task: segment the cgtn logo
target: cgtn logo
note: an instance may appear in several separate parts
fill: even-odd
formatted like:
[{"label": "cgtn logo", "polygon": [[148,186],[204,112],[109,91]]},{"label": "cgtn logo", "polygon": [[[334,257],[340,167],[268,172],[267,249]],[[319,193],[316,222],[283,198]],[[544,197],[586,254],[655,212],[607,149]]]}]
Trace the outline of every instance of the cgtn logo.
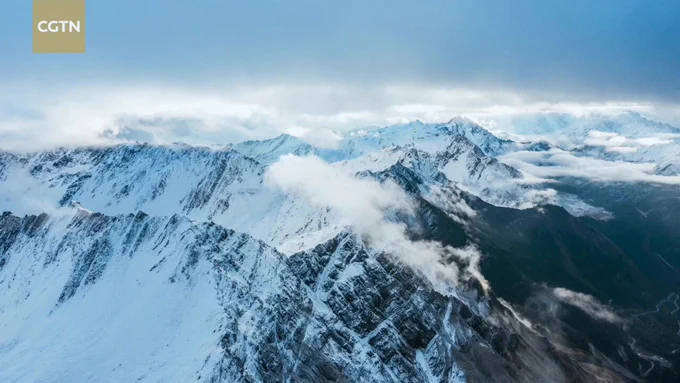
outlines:
[{"label": "cgtn logo", "polygon": [[44,20],[37,23],[39,24],[37,26],[39,32],[44,33],[50,33],[66,32],[70,33],[74,32],[81,33],[81,25],[80,21],[48,21]]},{"label": "cgtn logo", "polygon": [[85,6],[85,0],[33,0],[33,53],[85,53],[85,33],[86,29]]}]

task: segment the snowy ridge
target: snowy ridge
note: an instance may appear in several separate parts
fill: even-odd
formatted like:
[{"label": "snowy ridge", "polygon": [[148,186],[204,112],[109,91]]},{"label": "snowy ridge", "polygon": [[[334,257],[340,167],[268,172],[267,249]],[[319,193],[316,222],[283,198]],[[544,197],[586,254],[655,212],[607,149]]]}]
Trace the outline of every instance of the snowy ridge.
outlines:
[{"label": "snowy ridge", "polygon": [[233,150],[214,150],[206,148],[185,146],[157,146],[135,144],[102,148],[66,149],[23,156],[5,155],[0,178],[14,189],[5,194],[0,191],[0,208],[23,214],[54,210],[75,200],[88,209],[107,214],[134,213],[141,210],[155,216],[182,214],[199,221],[211,220],[226,227],[246,232],[258,238],[291,251],[295,251],[305,247],[309,238],[330,239],[340,228],[328,234],[318,232],[334,222],[332,213],[310,207],[305,201],[278,193],[263,184],[264,167],[260,163]]},{"label": "snowy ridge", "polygon": [[232,145],[233,149],[247,156],[255,159],[262,164],[268,165],[277,161],[281,155],[292,154],[302,156],[307,155],[318,154],[319,150],[301,139],[287,134],[283,134],[273,138],[259,141],[247,141]]},{"label": "snowy ridge", "polygon": [[[216,150],[185,145],[159,146],[137,144],[98,148],[66,149],[20,156],[4,153],[0,163],[0,177],[9,187],[0,192],[0,208],[15,211],[21,214],[51,212],[73,201],[77,201],[90,210],[112,215],[142,210],[152,215],[182,214],[199,221],[213,221],[225,227],[245,232],[274,246],[288,254],[307,249],[336,235],[345,225],[332,210],[314,207],[298,196],[282,194],[264,184],[265,165],[234,150],[226,149]],[[383,149],[333,164],[356,172],[381,171],[399,162],[415,171],[431,186],[453,186],[475,195],[494,205],[524,208],[544,202],[531,188],[520,183],[521,173],[491,157],[462,134],[448,132],[438,145],[445,146],[441,151],[426,151],[418,148],[423,144],[410,143],[403,146],[390,145]],[[301,143],[291,135],[264,142],[248,142],[246,147],[270,150],[262,152],[269,160],[291,148],[287,143]],[[500,145],[505,141],[490,139],[487,131],[453,120],[445,127],[438,127],[437,131],[461,131],[465,126],[475,136]],[[316,153],[330,155],[328,151]]]},{"label": "snowy ridge", "polygon": [[418,149],[413,145],[408,145],[404,147],[395,146],[362,156],[352,160],[339,162],[335,165],[345,167],[357,172],[367,171],[374,172],[379,172],[387,169],[396,164],[400,164],[416,172],[429,186],[447,186],[451,184],[457,188],[475,195],[490,203],[500,206],[515,207],[521,207],[528,203],[527,194],[531,188],[516,181],[522,179],[522,174],[515,169],[498,161],[494,158],[485,155],[480,148],[462,136],[455,136],[448,146],[444,151],[429,153]]},{"label": "snowy ridge", "polygon": [[377,129],[367,130],[359,130],[350,132],[341,143],[341,149],[344,153],[344,159],[351,159],[369,153],[393,146],[403,146],[410,145],[420,150],[431,153],[442,151],[447,148],[455,137],[462,136],[480,148],[484,154],[496,156],[513,147],[512,141],[499,139],[481,126],[465,118],[457,117],[446,123],[434,124],[429,124],[418,121],[402,125],[395,125]]},{"label": "snowy ridge", "polygon": [[368,154],[392,147],[411,146],[423,151],[431,153],[442,151],[446,149],[455,137],[462,136],[480,148],[484,154],[494,156],[499,155],[515,147],[513,141],[500,139],[479,125],[468,119],[457,117],[445,123],[430,124],[419,121],[409,123],[378,128],[359,129],[348,132],[337,144],[337,149],[325,149],[317,148],[296,137],[284,134],[271,139],[259,141],[248,141],[234,145],[234,149],[267,165],[273,163],[282,155],[288,154],[303,155],[316,155],[329,162],[334,162],[352,159]]},{"label": "snowy ridge", "polygon": [[[298,196],[282,194],[264,184],[265,166],[233,149],[216,150],[183,145],[163,146],[137,144],[99,148],[67,149],[21,156],[5,154],[0,169],[4,183],[13,186],[7,193],[0,192],[0,208],[24,214],[55,210],[75,200],[87,209],[112,215],[142,210],[153,216],[182,214],[199,221],[213,221],[225,227],[245,232],[274,246],[288,254],[308,248],[332,238],[345,226],[333,211],[312,206]],[[484,155],[478,147],[463,137],[455,134],[449,138],[445,154],[437,156],[420,150],[412,144],[403,148],[395,146],[348,161],[337,162],[334,166],[346,166],[356,173],[367,170],[382,170],[399,161],[404,161],[434,183],[445,184],[443,173],[452,179],[456,185],[493,203],[513,205],[520,198],[511,197],[507,190],[517,186],[500,181],[506,176],[516,177],[508,167]],[[289,136],[283,142],[299,142]],[[249,142],[248,147],[255,148],[256,142]],[[271,149],[272,142],[262,144]],[[380,158],[379,163],[370,163]]]},{"label": "snowy ridge", "polygon": [[0,219],[0,245],[4,254],[0,268],[0,286],[5,290],[0,305],[0,364],[0,380],[61,381],[164,381],[239,382],[364,380],[391,382],[506,380],[561,380],[564,369],[576,371],[567,357],[551,359],[560,350],[549,347],[547,355],[536,348],[542,342],[501,310],[495,320],[488,319],[490,302],[474,303],[477,299],[448,297],[436,293],[424,278],[392,260],[389,255],[374,252],[348,231],[312,250],[287,257],[254,238],[208,223],[194,223],[184,217],[150,217],[143,213],[113,217],[77,210],[57,218],[45,215],[17,217],[5,212]]},{"label": "snowy ridge", "polygon": [[655,174],[666,176],[671,176],[680,174],[680,139],[675,138],[672,142],[661,145],[657,145],[638,147],[633,151],[623,152],[609,149],[605,147],[592,146],[586,145],[573,151],[580,155],[591,157],[600,158],[609,161],[623,161],[637,163],[652,163],[656,165]]},{"label": "snowy ridge", "polygon": [[[412,217],[389,214],[388,218],[434,233],[440,223],[453,238],[466,233],[467,219],[479,214],[465,202],[464,193],[471,193],[492,204],[520,208],[562,201],[575,212],[593,210],[575,196],[555,196],[523,183],[524,174],[494,158],[504,153],[533,147],[498,138],[470,120],[456,118],[444,124],[413,123],[349,133],[335,149],[318,149],[291,135],[239,144],[230,149],[213,149],[183,145],[156,146],[144,144],[58,150],[24,155],[0,152],[0,210],[11,210],[24,218],[5,212],[0,219],[0,359],[0,381],[192,381],[376,381],[380,382],[463,381],[589,381],[604,376],[621,382],[611,362],[550,344],[534,327],[523,325],[512,311],[473,279],[445,293],[435,289],[423,274],[400,263],[397,256],[371,248],[331,207],[313,206],[301,194],[281,192],[267,185],[265,174],[282,154],[317,155],[354,177],[395,181],[415,203]],[[42,365],[36,350],[50,350],[58,347]],[[449,268],[454,260],[442,260],[438,266]],[[536,143],[534,150],[544,150],[550,144]]]}]

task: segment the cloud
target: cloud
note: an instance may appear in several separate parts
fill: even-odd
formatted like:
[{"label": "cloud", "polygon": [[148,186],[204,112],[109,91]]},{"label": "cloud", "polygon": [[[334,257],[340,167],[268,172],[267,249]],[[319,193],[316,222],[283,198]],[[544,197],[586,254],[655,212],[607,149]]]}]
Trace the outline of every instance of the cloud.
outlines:
[{"label": "cloud", "polygon": [[323,128],[312,129],[299,127],[295,127],[288,129],[287,133],[300,138],[306,142],[318,148],[331,149],[337,149],[343,138],[343,136],[329,129]]},{"label": "cloud", "polygon": [[[474,0],[417,2],[396,0],[387,5],[380,1],[351,0],[340,2],[321,2],[309,0],[228,2],[208,0],[199,8],[178,0],[149,0],[142,5],[132,0],[121,0],[114,3],[95,2],[87,7],[93,28],[88,31],[88,57],[51,57],[39,59],[32,56],[24,43],[30,40],[30,30],[25,28],[27,10],[19,3],[9,3],[2,11],[9,16],[1,26],[0,50],[7,59],[0,66],[5,78],[37,78],[43,83],[58,78],[75,79],[112,78],[116,81],[145,79],[216,83],[225,78],[272,82],[288,79],[296,82],[333,80],[339,83],[374,84],[415,82],[460,87],[486,87],[491,85],[539,96],[548,93],[553,97],[566,94],[581,99],[660,99],[677,101],[680,97],[680,78],[676,70],[680,65],[677,16],[680,6],[676,0],[659,0],[651,2],[609,0],[528,4],[500,0],[485,4]],[[135,10],[126,13],[125,30],[121,30],[118,17],[122,10]],[[181,29],[166,20],[183,20]]]},{"label": "cloud", "polygon": [[491,288],[489,282],[482,274],[479,266],[481,259],[481,252],[473,246],[468,246],[461,249],[453,248],[449,248],[449,250],[455,257],[464,262],[467,262],[466,270],[469,276],[477,280],[486,294]]},{"label": "cloud", "polygon": [[619,161],[609,161],[586,157],[579,157],[560,149],[552,149],[546,152],[521,151],[510,153],[500,157],[501,161],[522,171],[525,175],[523,182],[537,183],[548,182],[555,182],[554,178],[563,177],[574,177],[587,179],[600,182],[611,182],[615,181],[626,182],[643,182],[676,185],[680,183],[680,176],[665,176],[654,174],[657,165],[650,163],[634,163]]},{"label": "cloud", "polygon": [[2,180],[2,187],[0,187],[0,211],[9,211],[18,216],[45,213],[54,216],[68,213],[70,209],[60,207],[54,202],[59,200],[63,191],[56,187],[51,187],[39,182],[29,174],[28,170],[11,167],[4,172],[4,174],[0,173],[0,180]]},{"label": "cloud", "polygon": [[557,191],[553,189],[547,188],[549,189],[530,189],[525,192],[522,196],[522,198],[519,202],[518,209],[527,209],[539,206],[548,204],[559,205],[557,197]]},{"label": "cloud", "polygon": [[435,286],[458,283],[459,271],[455,263],[445,264],[444,260],[453,257],[468,262],[466,270],[488,290],[488,284],[479,271],[478,266],[480,255],[474,248],[456,249],[430,241],[413,241],[408,238],[406,225],[387,218],[397,212],[413,214],[413,206],[405,192],[390,180],[382,183],[375,180],[359,178],[345,169],[329,165],[317,157],[298,157],[291,154],[282,157],[268,168],[265,178],[267,184],[288,193],[297,194],[306,199],[312,204],[324,208],[330,208],[337,212],[343,222],[365,237],[373,247],[383,250],[396,257],[405,264],[423,272]]},{"label": "cloud", "polygon": [[418,119],[430,122],[444,122],[460,114],[480,122],[493,122],[495,117],[555,110],[576,113],[583,110],[639,110],[654,114],[658,107],[648,104],[584,104],[564,102],[554,103],[534,101],[506,91],[440,87],[420,84],[364,85],[359,86],[329,82],[310,83],[228,84],[222,87],[160,83],[91,83],[84,85],[72,85],[60,87],[31,83],[0,86],[0,148],[25,151],[39,150],[63,146],[102,145],[116,141],[131,141],[140,140],[163,144],[180,141],[196,145],[230,144],[245,140],[270,138],[283,133],[294,134],[315,145],[333,148],[340,134],[356,128],[404,123]]},{"label": "cloud", "polygon": [[607,147],[607,151],[612,152],[620,153],[622,154],[633,153],[637,151],[639,147],[623,146],[610,146],[612,147]]},{"label": "cloud", "polygon": [[573,291],[563,288],[553,288],[552,293],[558,300],[562,302],[578,308],[587,314],[596,319],[602,320],[613,323],[618,323],[622,321],[620,317],[609,307],[601,303],[594,297],[590,295]]},{"label": "cloud", "polygon": [[604,132],[596,130],[590,130],[584,141],[586,145],[606,147],[608,151],[623,153],[631,153],[636,151],[641,147],[664,145],[672,143],[675,135],[661,134],[654,136],[638,138],[629,138],[614,132]]},{"label": "cloud", "polygon": [[585,144],[595,146],[603,146],[607,147],[612,146],[621,146],[626,143],[627,139],[619,134],[611,132],[603,132],[595,130],[589,132],[587,137],[584,141]]},{"label": "cloud", "polygon": [[649,146],[664,145],[672,143],[674,138],[680,137],[680,134],[660,134],[660,135],[649,137],[645,137],[632,140],[636,145],[643,146]]},{"label": "cloud", "polygon": [[460,189],[451,187],[442,187],[435,185],[430,185],[430,191],[424,196],[428,201],[441,208],[450,218],[459,223],[466,224],[466,219],[475,217],[477,213],[472,209],[462,197],[461,194]]}]

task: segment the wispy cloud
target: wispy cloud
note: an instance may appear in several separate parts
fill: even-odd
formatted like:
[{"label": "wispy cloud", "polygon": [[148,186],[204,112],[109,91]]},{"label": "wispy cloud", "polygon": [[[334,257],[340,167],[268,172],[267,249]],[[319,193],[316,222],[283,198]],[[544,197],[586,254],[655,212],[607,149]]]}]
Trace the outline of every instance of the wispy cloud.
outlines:
[{"label": "wispy cloud", "polygon": [[623,153],[631,153],[636,151],[641,147],[664,145],[672,143],[674,138],[680,137],[680,135],[662,134],[639,138],[629,138],[614,132],[604,132],[596,130],[588,131],[588,135],[584,140],[584,144],[594,146],[599,146],[607,148],[608,151]]},{"label": "wispy cloud", "polygon": [[613,323],[617,323],[621,322],[621,318],[609,307],[601,303],[594,297],[590,295],[573,291],[563,288],[554,288],[552,292],[556,299],[562,302],[578,308],[587,314],[596,319],[602,320]]},{"label": "wispy cloud", "polygon": [[397,257],[401,262],[422,272],[437,286],[443,287],[447,284],[457,284],[459,277],[459,270],[455,263],[445,264],[445,259],[454,257],[467,263],[466,272],[481,283],[484,288],[488,289],[488,283],[479,271],[478,266],[481,255],[472,247],[456,249],[431,241],[413,241],[408,237],[406,225],[389,219],[390,214],[400,212],[413,214],[413,205],[406,193],[397,185],[389,181],[382,183],[372,179],[359,178],[345,169],[333,166],[316,157],[301,157],[286,155],[269,167],[265,177],[267,183],[285,192],[299,195],[315,205],[324,208],[330,208],[337,212],[346,225],[351,227],[368,240],[371,245]]},{"label": "wispy cloud", "polygon": [[644,182],[664,184],[680,184],[680,176],[665,176],[654,174],[657,165],[650,163],[633,163],[621,161],[609,161],[587,157],[580,157],[560,149],[552,149],[546,152],[520,151],[501,156],[502,161],[522,171],[525,175],[523,182],[537,183],[548,182],[555,182],[554,178],[563,177],[572,177],[583,178],[595,181],[606,182],[618,181],[625,182]]},{"label": "wispy cloud", "polygon": [[33,178],[26,169],[9,167],[3,175],[4,179],[0,188],[0,211],[10,211],[14,214],[20,216],[30,214],[37,214],[46,213],[52,215],[59,215],[66,214],[70,209],[64,209],[57,205],[54,201],[58,201],[61,196],[60,192],[64,192],[58,187],[51,187]]}]

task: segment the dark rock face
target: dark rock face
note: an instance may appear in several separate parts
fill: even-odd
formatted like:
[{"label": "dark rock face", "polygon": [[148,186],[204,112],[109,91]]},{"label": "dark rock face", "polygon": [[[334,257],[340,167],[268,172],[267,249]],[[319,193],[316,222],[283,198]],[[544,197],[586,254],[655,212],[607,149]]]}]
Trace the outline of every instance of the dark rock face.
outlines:
[{"label": "dark rock face", "polygon": [[2,229],[0,232],[0,270],[6,265],[9,260],[9,250],[12,245],[21,231],[22,227],[22,223],[20,219],[9,212],[4,212],[0,220],[0,226]]},{"label": "dark rock face", "polygon": [[486,168],[490,166],[497,167],[507,174],[507,179],[517,178],[521,178],[521,173],[516,169],[502,163],[493,157],[489,156],[479,147],[468,140],[463,136],[458,135],[453,138],[446,150],[438,155],[437,162],[443,164],[449,161],[456,160],[461,156],[469,156],[468,162],[471,164],[469,171],[471,177],[479,179]]},{"label": "dark rock face", "polygon": [[[422,179],[406,170],[394,168],[373,176],[379,179],[391,179],[413,194],[417,207],[414,237],[432,240],[458,248],[471,241],[485,254],[481,265],[484,276],[488,278],[494,294],[510,302],[534,323],[534,329],[552,342],[572,349],[567,356],[592,366],[603,366],[634,380],[631,370],[640,378],[655,381],[676,381],[677,355],[658,350],[675,350],[677,326],[679,310],[674,310],[674,302],[667,302],[668,291],[672,291],[678,282],[678,274],[660,262],[677,262],[672,249],[677,248],[675,237],[663,234],[677,227],[677,220],[660,215],[654,230],[645,236],[658,238],[650,250],[650,240],[632,235],[648,231],[627,218],[610,221],[597,221],[586,217],[574,218],[562,208],[551,206],[525,210],[508,209],[490,205],[475,197],[462,194],[476,214],[465,227],[454,222],[436,206],[421,198]],[[554,287],[563,287],[588,294],[621,310],[648,314],[622,327],[623,321],[615,318],[610,322],[594,318],[575,307],[556,301],[554,297],[546,297],[544,292]],[[625,327],[639,330],[642,320],[650,320],[649,333],[633,335]],[[611,374],[599,369],[597,373],[617,381]],[[612,363],[595,360],[604,354]],[[554,358],[562,361],[565,357],[558,353]],[[640,198],[645,201],[655,200],[646,196]],[[619,217],[626,216],[612,207]],[[677,211],[677,206],[669,206],[670,211]],[[623,318],[634,315],[623,312]],[[637,210],[633,216],[643,216]],[[497,306],[490,311],[500,310]]]},{"label": "dark rock face", "polygon": [[[330,310],[346,329],[371,346],[378,362],[400,381],[422,381],[432,376],[438,381],[451,381],[464,376],[471,381],[566,381],[569,373],[584,382],[595,379],[579,368],[571,357],[555,348],[550,342],[518,324],[494,299],[471,305],[464,300],[439,294],[419,275],[393,261],[386,254],[371,254],[357,238],[347,233],[308,252],[296,254],[288,262],[291,268]],[[608,369],[613,381],[630,379]],[[325,335],[332,339],[342,339],[344,344],[347,338],[337,335]]]}]

